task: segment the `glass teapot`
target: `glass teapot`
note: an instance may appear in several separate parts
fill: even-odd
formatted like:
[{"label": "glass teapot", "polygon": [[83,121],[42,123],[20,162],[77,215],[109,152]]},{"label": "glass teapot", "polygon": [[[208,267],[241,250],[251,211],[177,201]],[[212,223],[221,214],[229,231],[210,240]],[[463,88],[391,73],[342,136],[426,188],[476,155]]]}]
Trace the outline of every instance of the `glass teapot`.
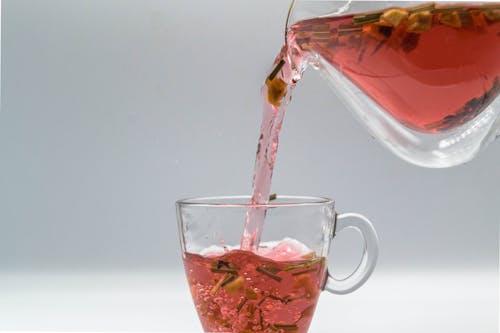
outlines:
[{"label": "glass teapot", "polygon": [[420,166],[438,168],[454,166],[469,161],[500,134],[500,13],[500,2],[480,2],[356,1],[296,1],[291,3],[286,26],[286,42],[292,62],[302,71],[309,65],[318,70],[345,104],[366,127],[375,138],[402,159]]}]

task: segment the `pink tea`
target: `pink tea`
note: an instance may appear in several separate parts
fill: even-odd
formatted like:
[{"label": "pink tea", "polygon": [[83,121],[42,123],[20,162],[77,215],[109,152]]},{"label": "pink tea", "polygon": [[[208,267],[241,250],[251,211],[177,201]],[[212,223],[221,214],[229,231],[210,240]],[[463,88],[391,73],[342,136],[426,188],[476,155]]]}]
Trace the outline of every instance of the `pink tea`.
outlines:
[{"label": "pink tea", "polygon": [[338,69],[386,111],[408,127],[417,131],[434,133],[456,128],[481,113],[500,94],[500,7],[499,3],[452,5],[443,6],[430,3],[416,7],[388,9],[384,11],[334,17],[317,18],[300,21],[291,27],[289,38],[298,52],[319,54],[326,62]]},{"label": "pink tea", "polygon": [[292,260],[273,260],[249,251],[232,250],[221,255],[213,256],[205,256],[189,253],[184,253],[184,264],[192,296],[203,327],[206,332],[264,332],[283,333],[288,332],[305,333],[309,327],[315,307],[325,279],[326,260],[312,254],[296,257]]}]

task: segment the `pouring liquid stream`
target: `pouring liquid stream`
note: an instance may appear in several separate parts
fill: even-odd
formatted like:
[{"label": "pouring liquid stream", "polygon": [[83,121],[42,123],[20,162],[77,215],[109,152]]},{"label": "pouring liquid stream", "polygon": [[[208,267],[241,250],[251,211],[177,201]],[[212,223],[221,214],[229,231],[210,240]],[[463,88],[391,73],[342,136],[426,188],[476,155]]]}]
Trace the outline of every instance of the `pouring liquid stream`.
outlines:
[{"label": "pouring liquid stream", "polygon": [[293,78],[301,74],[292,68],[287,53],[287,48],[285,45],[276,60],[274,69],[269,75],[266,80],[266,84],[262,87],[263,115],[256,155],[253,180],[253,192],[250,203],[257,206],[250,207],[247,212],[246,222],[241,243],[241,249],[256,251],[259,243],[266,211],[265,207],[260,207],[257,205],[268,203],[270,194],[272,176],[277,153],[280,132],[282,127],[287,102],[287,96],[295,84],[298,79]]}]

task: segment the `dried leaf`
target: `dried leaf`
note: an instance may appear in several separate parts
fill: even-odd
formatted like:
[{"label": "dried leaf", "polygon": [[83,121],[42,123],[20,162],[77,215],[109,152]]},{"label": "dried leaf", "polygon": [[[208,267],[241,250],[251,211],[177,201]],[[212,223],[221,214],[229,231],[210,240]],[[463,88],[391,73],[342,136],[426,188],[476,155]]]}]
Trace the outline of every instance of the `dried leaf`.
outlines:
[{"label": "dried leaf", "polygon": [[398,8],[393,8],[383,12],[383,13],[380,17],[380,22],[383,23],[387,24],[390,26],[398,26],[404,21],[408,18],[409,14],[406,10]]}]

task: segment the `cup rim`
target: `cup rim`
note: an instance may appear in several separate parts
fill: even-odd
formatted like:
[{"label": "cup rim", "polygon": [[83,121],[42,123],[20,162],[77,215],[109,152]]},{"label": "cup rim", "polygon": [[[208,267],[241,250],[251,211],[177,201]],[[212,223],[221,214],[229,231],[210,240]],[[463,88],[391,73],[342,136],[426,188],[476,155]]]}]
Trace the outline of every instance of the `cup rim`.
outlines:
[{"label": "cup rim", "polygon": [[318,196],[308,196],[286,195],[277,195],[277,199],[265,204],[257,203],[250,203],[251,196],[247,195],[235,195],[233,196],[218,196],[196,197],[181,199],[176,201],[177,206],[209,207],[223,207],[260,208],[258,207],[267,208],[286,207],[307,206],[311,206],[334,205],[335,201],[331,198]]}]

